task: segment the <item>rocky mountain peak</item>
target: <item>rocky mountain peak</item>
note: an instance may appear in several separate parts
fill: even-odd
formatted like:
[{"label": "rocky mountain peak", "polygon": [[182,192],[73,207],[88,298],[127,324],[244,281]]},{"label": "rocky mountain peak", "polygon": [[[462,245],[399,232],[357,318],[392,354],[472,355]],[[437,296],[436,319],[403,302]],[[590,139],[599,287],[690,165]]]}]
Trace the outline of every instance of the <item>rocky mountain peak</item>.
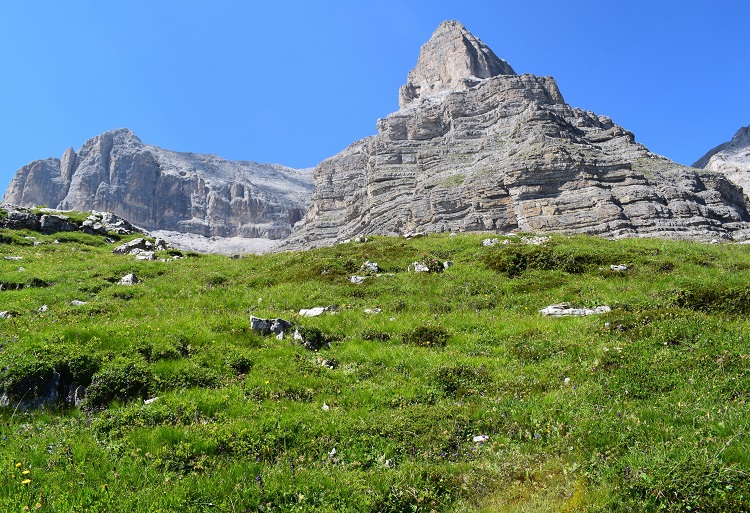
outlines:
[{"label": "rocky mountain peak", "polygon": [[399,97],[399,106],[404,108],[417,99],[429,97],[441,92],[455,90],[464,90],[477,84],[482,80],[499,75],[516,75],[510,64],[498,57],[487,45],[471,34],[459,21],[449,20],[441,23],[427,42],[422,46],[416,67],[409,72],[407,84],[401,87]]},{"label": "rocky mountain peak", "polygon": [[659,237],[741,240],[750,236],[750,202],[738,187],[721,174],[685,167],[653,154],[636,142],[632,133],[614,123],[611,118],[572,107],[565,102],[553,78],[517,73],[456,21],[442,23],[421,50],[418,61],[400,92],[401,109],[377,121],[378,134],[355,142],[340,153],[320,163],[314,172],[315,188],[310,209],[287,241],[287,248],[319,246],[372,234],[403,235],[412,233],[472,231],[558,233],[581,233],[613,237]]},{"label": "rocky mountain peak", "polygon": [[750,194],[750,125],[738,130],[730,141],[724,143],[714,148],[693,164],[693,167],[702,168],[723,174],[730,180],[744,189],[745,194]]},{"label": "rocky mountain peak", "polygon": [[145,144],[130,129],[122,128],[105,132],[86,141],[77,152],[72,148],[67,149],[61,159],[51,158],[32,162],[17,171],[3,198],[3,202],[26,207],[45,205],[56,209],[111,211],[146,229],[190,233],[207,236],[279,239],[289,235],[294,223],[302,217],[308,205],[313,186],[310,170],[295,170],[284,166],[241,161],[228,161],[217,156],[176,152]]}]

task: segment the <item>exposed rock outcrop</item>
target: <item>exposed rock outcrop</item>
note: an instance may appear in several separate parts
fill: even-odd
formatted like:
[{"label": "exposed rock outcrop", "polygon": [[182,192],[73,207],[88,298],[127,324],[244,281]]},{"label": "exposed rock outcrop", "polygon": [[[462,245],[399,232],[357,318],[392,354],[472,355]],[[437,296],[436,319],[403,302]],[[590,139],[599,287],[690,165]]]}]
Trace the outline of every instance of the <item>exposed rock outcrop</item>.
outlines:
[{"label": "exposed rock outcrop", "polygon": [[377,122],[378,134],[356,142],[342,152],[320,163],[315,171],[315,191],[310,209],[291,237],[287,247],[305,247],[330,244],[360,235],[439,231],[522,231],[596,234],[613,237],[646,236],[712,238],[745,237],[750,206],[740,189],[720,174],[688,168],[654,154],[635,141],[633,134],[613,123],[610,118],[567,106],[553,78],[517,74],[458,22],[444,22],[422,48],[417,66],[409,73],[407,84],[400,91],[400,110]]},{"label": "exposed rock outcrop", "polygon": [[720,145],[710,151],[695,163],[693,167],[701,168],[723,174],[731,181],[743,188],[745,194],[750,195],[750,125],[740,129],[731,140]]},{"label": "exposed rock outcrop", "polygon": [[499,75],[517,75],[509,64],[495,55],[483,42],[476,38],[460,23],[454,20],[442,22],[434,35],[422,48],[416,67],[409,72],[407,82],[400,90],[399,104],[402,109],[415,100],[422,99],[452,90],[465,90],[477,84],[480,80]]},{"label": "exposed rock outcrop", "polygon": [[212,236],[231,237],[235,236],[279,239],[289,235],[293,224],[301,218],[307,208],[313,185],[310,171],[293,169],[277,165],[225,160],[217,156],[174,152],[145,144],[127,128],[104,133],[86,142],[78,152],[68,149],[61,159],[49,159],[32,162],[17,171],[4,196],[2,201],[28,207],[42,205],[61,209],[111,211],[148,230],[168,230]]},{"label": "exposed rock outcrop", "polygon": [[83,221],[72,219],[69,215],[70,211],[57,210],[48,208],[30,209],[7,203],[0,203],[0,207],[6,215],[0,217],[0,228],[33,230],[48,234],[60,232],[81,231],[91,234],[106,235],[109,231],[121,235],[127,235],[135,233],[147,233],[143,230],[134,226],[127,221],[110,212],[93,212]]}]

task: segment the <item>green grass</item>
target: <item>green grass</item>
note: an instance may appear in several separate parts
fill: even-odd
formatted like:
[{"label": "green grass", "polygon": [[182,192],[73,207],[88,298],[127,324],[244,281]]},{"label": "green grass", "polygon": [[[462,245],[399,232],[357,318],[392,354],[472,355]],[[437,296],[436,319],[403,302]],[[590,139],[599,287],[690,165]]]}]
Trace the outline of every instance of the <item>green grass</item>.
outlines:
[{"label": "green grass", "polygon": [[[0,231],[0,283],[20,285],[0,290],[0,309],[15,315],[0,321],[0,392],[8,405],[0,409],[0,510],[85,511],[351,511],[355,512],[740,511],[750,510],[749,376],[750,247],[655,240],[608,241],[590,237],[554,237],[544,246],[513,244],[482,247],[483,235],[431,235],[410,240],[385,237],[310,251],[233,259],[212,254],[153,263],[113,254],[102,236]],[[249,329],[249,316],[287,318],[325,343],[319,351],[306,350],[288,334],[283,340],[258,335]],[[587,307],[609,304],[611,313],[584,318],[545,318],[537,310],[561,301]],[[428,258],[455,264],[440,274],[409,273],[409,264]],[[347,280],[367,260],[378,262],[382,273],[356,286]],[[337,304],[337,314],[299,318],[298,309]],[[81,408],[67,406],[65,396],[78,385],[89,390]],[[39,405],[51,384],[57,383],[59,402]],[[131,288],[116,283],[131,271],[144,281]],[[610,264],[630,263],[627,273],[611,272]]]}]

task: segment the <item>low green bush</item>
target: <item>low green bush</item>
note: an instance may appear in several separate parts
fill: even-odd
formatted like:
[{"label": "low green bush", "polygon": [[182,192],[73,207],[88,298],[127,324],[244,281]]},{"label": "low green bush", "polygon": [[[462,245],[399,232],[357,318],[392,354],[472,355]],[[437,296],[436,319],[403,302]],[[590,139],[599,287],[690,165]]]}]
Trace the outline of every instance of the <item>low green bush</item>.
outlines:
[{"label": "low green bush", "polygon": [[154,382],[154,377],[146,361],[139,356],[118,356],[103,365],[101,369],[92,377],[92,381],[86,392],[86,406],[90,408],[102,407],[114,400],[126,400],[136,398],[147,398]]},{"label": "low green bush", "polygon": [[246,374],[251,370],[253,363],[251,356],[245,352],[235,351],[230,351],[225,357],[225,361],[227,366],[238,375]]},{"label": "low green bush", "polygon": [[456,398],[483,392],[485,386],[490,382],[491,378],[486,368],[469,365],[456,365],[458,366],[442,367],[436,371],[436,379],[438,387],[448,396]]},{"label": "low green bush", "polygon": [[418,326],[403,335],[403,341],[408,344],[425,347],[442,347],[446,345],[449,337],[449,332],[442,326],[430,324]]}]

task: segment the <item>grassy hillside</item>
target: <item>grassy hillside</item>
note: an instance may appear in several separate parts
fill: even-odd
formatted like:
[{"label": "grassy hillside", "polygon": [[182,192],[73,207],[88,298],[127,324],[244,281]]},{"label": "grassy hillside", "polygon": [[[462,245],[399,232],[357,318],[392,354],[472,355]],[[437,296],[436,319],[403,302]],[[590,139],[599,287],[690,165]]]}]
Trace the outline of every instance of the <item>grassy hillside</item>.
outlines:
[{"label": "grassy hillside", "polygon": [[[748,438],[750,247],[647,240],[608,241],[582,237],[554,237],[541,245],[525,244],[519,236],[487,248],[481,235],[432,235],[413,239],[385,238],[305,252],[240,258],[189,254],[164,262],[111,254],[113,247],[100,236],[0,231],[0,308],[12,317],[0,319],[0,448],[0,510],[5,511],[228,511],[485,512],[559,511],[741,511],[750,509],[750,444]],[[291,320],[323,347],[313,352],[291,338],[266,337],[250,331],[250,316]],[[537,312],[547,305],[564,302],[581,307],[611,306],[611,313],[577,318],[548,318]],[[407,270],[414,261],[453,261],[445,272],[415,273]],[[308,319],[298,316],[299,309],[337,304],[336,312]],[[88,392],[79,408],[67,406],[77,385]],[[131,287],[116,282],[132,272],[143,281]],[[378,262],[380,276],[360,269],[365,261]],[[629,264],[627,272],[610,271],[611,264]],[[362,285],[349,282],[351,275],[367,276]],[[58,395],[55,408],[42,400]]]}]

